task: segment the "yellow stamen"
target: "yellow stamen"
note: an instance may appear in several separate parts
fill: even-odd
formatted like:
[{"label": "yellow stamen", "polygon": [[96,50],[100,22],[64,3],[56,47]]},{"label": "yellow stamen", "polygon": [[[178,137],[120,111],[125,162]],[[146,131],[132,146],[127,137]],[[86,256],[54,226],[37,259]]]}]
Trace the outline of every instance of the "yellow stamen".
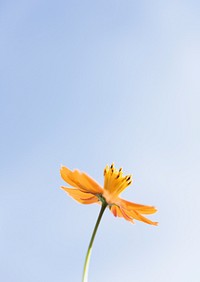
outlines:
[{"label": "yellow stamen", "polygon": [[123,190],[132,183],[132,175],[123,176],[122,168],[121,167],[118,171],[114,166],[114,163],[112,163],[112,164],[110,167],[107,165],[104,171],[104,191],[103,195],[109,204],[116,199]]}]

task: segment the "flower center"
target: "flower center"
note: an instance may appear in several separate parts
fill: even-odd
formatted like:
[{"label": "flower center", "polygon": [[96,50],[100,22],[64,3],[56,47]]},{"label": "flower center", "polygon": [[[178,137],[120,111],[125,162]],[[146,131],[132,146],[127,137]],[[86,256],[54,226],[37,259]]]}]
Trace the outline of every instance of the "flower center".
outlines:
[{"label": "flower center", "polygon": [[132,175],[123,176],[122,168],[121,167],[118,171],[114,166],[114,164],[113,163],[110,167],[108,166],[107,165],[104,171],[104,189],[103,196],[108,204],[112,204],[115,202],[116,204],[116,199],[122,191],[132,183]]}]

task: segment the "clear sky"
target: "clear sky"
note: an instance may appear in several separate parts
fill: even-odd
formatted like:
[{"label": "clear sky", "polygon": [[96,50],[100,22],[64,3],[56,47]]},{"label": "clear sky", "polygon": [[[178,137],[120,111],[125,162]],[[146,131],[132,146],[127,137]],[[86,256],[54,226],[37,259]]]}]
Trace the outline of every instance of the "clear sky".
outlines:
[{"label": "clear sky", "polygon": [[81,282],[82,269],[87,247],[99,210],[99,205],[80,205],[67,196],[59,187],[64,184],[59,174],[61,164],[73,169],[77,168],[86,172],[103,185],[103,168],[114,161],[117,168],[122,166],[126,174],[133,173],[134,183],[121,196],[133,202],[157,206],[159,212],[149,218],[159,222],[158,228],[139,222],[133,225],[122,219],[115,219],[107,209],[104,215],[94,244],[89,273],[89,282],[146,282],[200,282],[199,258],[200,242],[199,238],[200,154],[200,1],[146,1],[120,0],[87,1],[1,0],[0,5],[0,141],[1,169],[0,186],[0,282]]}]

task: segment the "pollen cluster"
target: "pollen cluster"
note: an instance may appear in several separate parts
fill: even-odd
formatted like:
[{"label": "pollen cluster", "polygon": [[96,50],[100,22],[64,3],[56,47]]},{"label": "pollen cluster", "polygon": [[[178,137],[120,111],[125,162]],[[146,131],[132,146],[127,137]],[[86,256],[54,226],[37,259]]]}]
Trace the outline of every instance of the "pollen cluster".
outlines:
[{"label": "pollen cluster", "polygon": [[123,172],[121,167],[118,171],[114,166],[114,164],[113,162],[111,166],[109,166],[107,165],[104,171],[104,190],[103,195],[108,203],[110,203],[115,200],[117,196],[118,197],[121,192],[132,183],[132,175],[123,176]]}]

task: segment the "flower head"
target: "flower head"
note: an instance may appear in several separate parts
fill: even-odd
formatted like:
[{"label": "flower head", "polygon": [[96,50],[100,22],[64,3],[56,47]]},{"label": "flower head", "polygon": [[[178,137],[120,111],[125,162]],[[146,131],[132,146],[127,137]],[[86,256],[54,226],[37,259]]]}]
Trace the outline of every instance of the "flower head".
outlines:
[{"label": "flower head", "polygon": [[134,223],[134,219],[153,225],[157,225],[157,222],[154,222],[143,216],[145,214],[152,214],[157,211],[155,207],[151,206],[142,205],[131,202],[125,200],[120,198],[119,196],[132,182],[132,175],[123,176],[122,167],[118,170],[114,167],[114,163],[110,167],[106,166],[104,173],[104,187],[101,187],[98,183],[85,173],[78,170],[71,171],[67,167],[62,166],[60,171],[62,179],[74,188],[70,188],[62,186],[61,188],[66,192],[73,198],[80,203],[84,204],[101,203],[105,203],[109,208],[115,217],[122,217],[130,222]]}]

